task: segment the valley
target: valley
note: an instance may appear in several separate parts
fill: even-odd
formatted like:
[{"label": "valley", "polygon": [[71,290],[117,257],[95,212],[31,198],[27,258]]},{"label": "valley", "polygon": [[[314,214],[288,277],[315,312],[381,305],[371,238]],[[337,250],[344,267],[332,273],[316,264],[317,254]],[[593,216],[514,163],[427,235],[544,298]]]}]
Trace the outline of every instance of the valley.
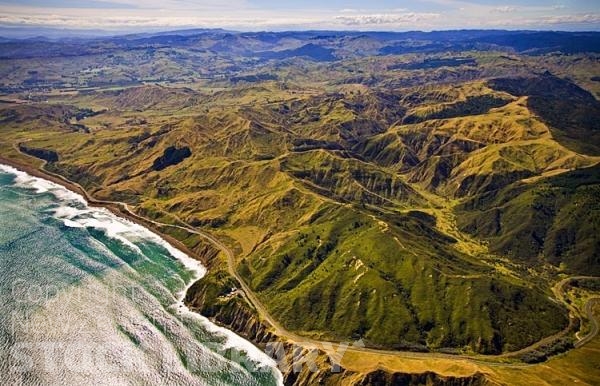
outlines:
[{"label": "valley", "polygon": [[[598,379],[593,370],[566,371],[571,365],[594,368],[595,356],[579,361],[597,348],[597,288],[581,289],[570,282],[600,275],[600,173],[600,84],[592,79],[600,70],[597,50],[570,52],[523,51],[495,43],[475,49],[473,45],[499,36],[453,38],[426,52],[405,47],[407,36],[286,34],[207,33],[102,39],[85,44],[57,42],[55,51],[38,52],[35,44],[11,45],[0,60],[2,79],[0,103],[0,161],[43,174],[85,192],[90,203],[106,206],[157,231],[201,260],[209,268],[206,276],[190,287],[185,299],[187,306],[239,332],[263,348],[270,339],[316,346],[360,341],[365,347],[349,348],[341,361],[342,373],[329,373],[323,360],[322,381],[362,384],[397,381],[407,374],[444,383],[451,377],[463,377],[468,384],[511,384],[519,373],[536,385],[549,376],[557,384],[577,379],[593,385]],[[286,383],[308,384],[311,374],[302,373],[295,379],[288,373]]]}]

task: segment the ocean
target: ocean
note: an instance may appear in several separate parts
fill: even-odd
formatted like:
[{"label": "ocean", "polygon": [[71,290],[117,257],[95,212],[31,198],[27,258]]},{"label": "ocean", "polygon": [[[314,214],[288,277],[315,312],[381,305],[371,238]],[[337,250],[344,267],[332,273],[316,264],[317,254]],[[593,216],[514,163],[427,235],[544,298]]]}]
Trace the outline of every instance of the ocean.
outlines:
[{"label": "ocean", "polygon": [[82,197],[58,185],[29,175],[7,166],[0,165],[0,385],[281,385],[282,377],[273,360],[249,342],[186,308],[181,299],[189,286],[204,275],[205,269],[200,263],[170,245],[153,232],[128,220],[120,218],[103,208],[89,207]]}]

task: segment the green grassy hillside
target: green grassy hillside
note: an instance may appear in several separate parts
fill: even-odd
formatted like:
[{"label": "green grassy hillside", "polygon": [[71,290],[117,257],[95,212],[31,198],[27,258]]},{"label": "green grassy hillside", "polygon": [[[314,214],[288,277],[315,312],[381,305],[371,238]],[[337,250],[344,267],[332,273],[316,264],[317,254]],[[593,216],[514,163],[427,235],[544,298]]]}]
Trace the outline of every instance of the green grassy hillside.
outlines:
[{"label": "green grassy hillside", "polygon": [[535,181],[515,183],[493,193],[481,195],[471,198],[457,208],[460,227],[468,232],[488,240],[491,249],[499,253],[507,254],[514,258],[542,264],[548,262],[568,272],[596,275],[600,274],[600,206],[598,199],[600,192],[600,166],[586,168]]},{"label": "green grassy hillside", "polygon": [[[291,234],[259,247],[255,253],[242,261],[239,270],[280,321],[288,328],[321,338],[341,340],[362,338],[370,346],[404,349],[455,348],[469,352],[496,353],[517,348],[542,338],[544,332],[559,329],[567,323],[559,306],[546,302],[543,295],[531,288],[507,282],[491,268],[456,252],[452,247],[454,240],[435,230],[434,219],[410,214],[384,217],[387,223],[350,208],[327,206]],[[530,318],[531,313],[546,316],[544,326]]]},{"label": "green grassy hillside", "polygon": [[[552,300],[550,288],[561,272],[598,272],[597,163],[594,89],[583,75],[599,70],[599,64],[583,54],[569,58],[550,56],[533,57],[493,52],[464,52],[465,63],[443,55],[414,54],[348,58],[334,62],[275,58],[258,66],[252,59],[237,60],[206,51],[194,53],[230,75],[191,81],[204,71],[187,59],[173,62],[160,49],[142,60],[129,51],[121,59],[141,64],[135,71],[154,76],[163,69],[182,84],[121,86],[35,92],[31,99],[14,94],[15,103],[0,103],[0,149],[3,156],[37,165],[40,157],[50,161],[46,168],[78,182],[98,198],[126,201],[140,214],[169,223],[185,224],[209,231],[234,250],[234,268],[282,326],[297,333],[334,340],[362,339],[373,347],[477,353],[497,353],[519,349],[567,327],[567,311]],[[216,285],[203,299],[211,302],[236,285],[224,259],[214,259],[208,279]],[[81,72],[87,78],[124,78],[121,65],[92,74]],[[563,68],[566,60],[574,71],[560,78],[538,75],[545,68]],[[84,56],[67,63],[69,74],[84,70],[91,59]],[[65,59],[50,59],[47,72],[38,74],[52,76]],[[290,52],[302,46],[295,43],[285,47]],[[182,232],[176,236],[186,240],[190,237]],[[17,83],[20,71],[10,80]]]}]

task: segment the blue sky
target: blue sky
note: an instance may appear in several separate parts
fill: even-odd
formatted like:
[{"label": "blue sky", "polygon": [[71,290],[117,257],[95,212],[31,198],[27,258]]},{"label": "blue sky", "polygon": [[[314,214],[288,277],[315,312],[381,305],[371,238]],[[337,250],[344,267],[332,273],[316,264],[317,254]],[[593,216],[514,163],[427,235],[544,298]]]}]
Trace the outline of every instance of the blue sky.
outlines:
[{"label": "blue sky", "polygon": [[507,0],[503,1],[481,0],[425,0],[419,1],[367,0],[308,0],[296,1],[274,0],[148,0],[144,1],[126,0],[0,0],[0,25],[13,26],[108,29],[113,30],[139,30],[189,28],[223,28],[243,30],[329,29],[346,30],[422,30],[472,28],[539,29],[566,30],[600,30],[600,0]]}]

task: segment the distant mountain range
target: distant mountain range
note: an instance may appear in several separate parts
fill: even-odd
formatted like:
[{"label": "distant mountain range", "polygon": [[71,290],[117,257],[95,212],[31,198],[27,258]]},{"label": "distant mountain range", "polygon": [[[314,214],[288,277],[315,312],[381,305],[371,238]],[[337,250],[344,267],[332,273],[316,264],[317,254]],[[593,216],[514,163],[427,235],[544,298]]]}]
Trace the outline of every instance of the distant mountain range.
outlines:
[{"label": "distant mountain range", "polygon": [[[107,31],[35,29],[25,31],[2,28],[0,32],[4,46],[0,58],[21,58],[81,55],[96,52],[108,53],[118,49],[133,49],[171,47],[193,48],[201,42],[200,48],[221,53],[267,59],[280,59],[302,56],[319,61],[331,61],[352,56],[358,56],[474,50],[505,50],[513,52],[537,55],[553,52],[573,53],[586,52],[600,52],[600,32],[554,32],[532,31],[476,30],[418,32],[343,32],[339,31],[267,32],[235,32],[218,29],[195,29],[167,32],[133,34],[114,36],[96,36],[112,34]],[[44,41],[44,47],[36,46]]]},{"label": "distant mountain range", "polygon": [[[190,30],[90,38],[8,39],[0,43],[0,155],[9,161],[32,167],[44,163],[44,170],[78,183],[99,201],[127,203],[128,213],[143,216],[206,263],[209,273],[189,289],[185,301],[191,308],[226,325],[260,345],[272,340],[359,341],[370,349],[387,351],[364,366],[365,351],[359,351],[359,360],[343,363],[349,371],[343,383],[321,363],[318,379],[307,374],[287,379],[286,384],[360,384],[488,384],[515,384],[505,372],[531,371],[531,384],[543,383],[551,368],[557,384],[569,384],[573,378],[556,365],[572,352],[541,367],[503,368],[542,360],[570,349],[590,332],[588,292],[570,287],[570,277],[600,274],[600,33],[477,30],[421,32],[235,32],[219,30]],[[422,351],[427,361],[414,372],[436,371],[409,381],[385,373],[412,356],[404,351]],[[429,374],[448,374],[467,363],[472,379],[432,381]],[[593,385],[594,361],[576,361],[578,377]],[[470,355],[488,355],[495,368],[468,360]]]}]

